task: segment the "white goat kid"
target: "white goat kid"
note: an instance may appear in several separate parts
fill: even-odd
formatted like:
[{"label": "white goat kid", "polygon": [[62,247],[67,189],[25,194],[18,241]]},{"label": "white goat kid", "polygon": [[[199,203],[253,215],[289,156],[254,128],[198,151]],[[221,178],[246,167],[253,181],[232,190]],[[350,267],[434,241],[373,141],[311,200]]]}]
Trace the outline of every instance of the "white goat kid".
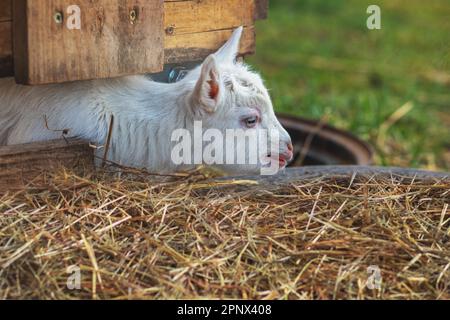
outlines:
[{"label": "white goat kid", "polygon": [[[157,83],[144,76],[131,76],[114,79],[88,81],[30,87],[15,84],[14,79],[0,79],[0,145],[8,145],[50,140],[61,138],[61,133],[49,129],[68,129],[68,136],[84,138],[98,145],[104,145],[107,139],[111,115],[115,116],[108,155],[108,160],[127,166],[146,168],[153,172],[172,172],[188,166],[174,164],[171,158],[172,149],[175,143],[171,141],[172,132],[183,127],[192,132],[194,121],[202,121],[203,130],[214,128],[224,133],[228,129],[257,129],[276,130],[280,138],[279,154],[273,155],[266,152],[265,156],[278,163],[283,167],[292,157],[292,144],[289,136],[276,119],[270,97],[259,75],[249,70],[244,63],[236,61],[242,31],[242,27],[235,31],[229,41],[217,52],[206,59],[203,65],[193,70],[180,82],[169,84]],[[257,171],[263,164],[259,162],[255,164],[222,165],[220,169],[230,173],[244,173]],[[96,154],[102,158],[104,150],[100,149]]]}]

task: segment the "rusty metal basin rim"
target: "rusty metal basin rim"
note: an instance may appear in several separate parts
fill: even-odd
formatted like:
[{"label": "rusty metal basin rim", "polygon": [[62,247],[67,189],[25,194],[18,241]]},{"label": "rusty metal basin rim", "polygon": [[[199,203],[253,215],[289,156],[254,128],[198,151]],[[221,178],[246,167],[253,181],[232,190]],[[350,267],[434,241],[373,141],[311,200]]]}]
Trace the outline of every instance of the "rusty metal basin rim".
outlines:
[{"label": "rusty metal basin rim", "polygon": [[[284,114],[276,114],[281,123],[291,135],[296,153],[294,160],[291,166],[316,165],[372,165],[374,152],[372,148],[369,144],[350,133],[333,127],[322,122]],[[303,157],[305,161],[299,161],[298,157]]]}]

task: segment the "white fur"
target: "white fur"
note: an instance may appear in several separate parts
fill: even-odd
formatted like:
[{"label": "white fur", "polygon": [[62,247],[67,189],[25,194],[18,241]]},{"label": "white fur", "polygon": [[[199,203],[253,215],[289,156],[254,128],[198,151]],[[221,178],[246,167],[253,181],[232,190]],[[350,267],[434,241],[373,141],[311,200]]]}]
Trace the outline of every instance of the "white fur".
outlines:
[{"label": "white fur", "polygon": [[[173,130],[181,128],[191,128],[194,120],[202,120],[204,129],[215,128],[222,130],[229,128],[239,128],[239,118],[258,107],[263,117],[259,128],[278,129],[285,144],[290,143],[289,136],[276,119],[270,98],[259,75],[250,71],[246,65],[234,61],[238,50],[242,28],[238,28],[230,39],[216,54],[209,56],[204,64],[189,73],[187,77],[178,83],[168,84],[157,83],[143,76],[130,76],[121,78],[39,86],[27,86],[17,85],[12,78],[0,79],[0,145],[10,145],[61,138],[61,132],[56,130],[69,129],[69,135],[83,138],[99,145],[105,145],[111,115],[115,116],[108,159],[126,166],[143,167],[155,172],[170,172],[179,169],[172,162],[170,157],[172,144],[170,140]],[[208,94],[210,80],[213,74],[219,88],[219,96],[215,99],[211,99]],[[238,166],[228,171],[237,172],[245,172],[248,168]],[[98,150],[98,155],[102,156],[103,150]],[[280,151],[286,151],[284,144]],[[48,128],[44,122],[47,118]]]}]

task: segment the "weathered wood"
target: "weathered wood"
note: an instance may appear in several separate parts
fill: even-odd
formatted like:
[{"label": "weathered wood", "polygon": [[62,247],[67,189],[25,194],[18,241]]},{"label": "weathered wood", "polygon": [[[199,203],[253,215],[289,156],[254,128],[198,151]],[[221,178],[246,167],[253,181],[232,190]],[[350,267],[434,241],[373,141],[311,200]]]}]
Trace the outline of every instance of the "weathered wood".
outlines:
[{"label": "weathered wood", "polygon": [[10,21],[11,19],[11,0],[0,0],[0,22],[3,21]]},{"label": "weathered wood", "polygon": [[4,77],[13,76],[12,44],[12,15],[11,10],[12,0],[0,0],[0,77]]},{"label": "weathered wood", "polygon": [[[188,61],[199,61],[205,58],[210,54],[216,51],[220,46],[224,44],[231,35],[233,29],[221,30],[209,32],[195,33],[178,35],[171,37],[166,37],[165,59],[166,63],[178,63]],[[240,54],[244,56],[255,53],[255,30],[253,26],[244,29],[241,43]]]},{"label": "weathered wood", "polygon": [[[0,147],[0,192],[19,188],[26,185],[31,182],[38,183],[43,181],[36,181],[36,177],[38,177],[43,170],[55,170],[61,167],[72,169],[81,172],[85,170],[92,170],[94,161],[94,152],[87,142],[77,139],[59,140],[52,141]],[[40,180],[44,179],[44,176],[39,176]]]},{"label": "weathered wood", "polygon": [[[165,0],[164,4],[165,16],[164,14],[165,63],[180,63],[192,61],[199,61],[218,48],[225,42],[235,27],[242,25],[246,26],[241,48],[241,55],[253,54],[255,50],[255,39],[254,20],[264,18],[267,11],[267,0],[205,0],[201,1],[195,0]],[[12,65],[11,20],[9,9],[0,9],[0,37],[0,76],[13,76]],[[12,0],[0,0],[0,8],[6,8]]]},{"label": "weathered wood", "polygon": [[258,20],[267,19],[268,15],[269,5],[269,0],[255,0],[256,7],[255,10],[255,20]]},{"label": "weathered wood", "polygon": [[[71,14],[67,10],[73,2],[69,0],[54,0],[50,1],[34,0],[14,0],[13,7],[15,76],[17,82],[27,84],[37,84],[112,77],[123,75],[162,71],[163,65],[163,50],[164,46],[163,23],[163,0],[99,0],[94,2],[89,0],[80,0],[76,3],[81,10],[81,20],[80,29],[69,29],[66,24]],[[55,14],[60,14],[63,20],[58,23]]]},{"label": "weathered wood", "polygon": [[0,22],[0,77],[5,77],[13,75],[13,65],[11,44],[12,40],[11,21]]},{"label": "weathered wood", "polygon": [[255,31],[253,26],[255,14],[255,0],[209,0],[199,1],[195,0],[179,1],[166,0],[165,5],[165,30],[166,34],[165,43],[165,63],[178,63],[188,61],[197,61],[201,60],[218,49],[230,36],[233,30],[241,25],[245,26],[243,37],[241,43],[241,55],[253,54],[255,50]]},{"label": "weathered wood", "polygon": [[[247,195],[250,190],[256,193],[276,192],[282,186],[290,186],[307,181],[322,179],[326,182],[329,178],[340,182],[348,188],[353,182],[357,183],[360,178],[371,180],[379,178],[401,181],[406,184],[411,184],[413,181],[417,183],[421,182],[432,183],[439,181],[443,183],[450,182],[450,173],[407,168],[389,167],[348,165],[341,166],[315,166],[293,167],[287,168],[275,175],[246,175],[231,177],[221,177],[213,180],[220,183],[213,187],[206,185],[205,188],[195,190],[199,194],[207,194],[212,192],[211,187],[216,195],[228,196],[231,194],[238,196],[240,192],[245,192]],[[241,180],[246,182],[238,183],[228,183]]]},{"label": "weathered wood", "polygon": [[165,18],[164,26],[168,37],[181,35],[229,29],[233,29],[240,26],[250,26],[254,24],[255,6],[255,0],[205,0],[201,1],[195,0],[187,1],[166,1],[165,6]]}]

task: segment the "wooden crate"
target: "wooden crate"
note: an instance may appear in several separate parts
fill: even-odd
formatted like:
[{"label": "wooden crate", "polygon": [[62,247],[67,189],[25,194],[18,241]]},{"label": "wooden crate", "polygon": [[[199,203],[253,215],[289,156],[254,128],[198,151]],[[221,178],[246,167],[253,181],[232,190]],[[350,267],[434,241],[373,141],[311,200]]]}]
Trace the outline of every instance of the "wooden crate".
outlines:
[{"label": "wooden crate", "polygon": [[78,5],[81,10],[81,29],[68,30],[66,21],[70,17],[66,10],[73,1],[63,0],[0,0],[0,77],[15,76],[18,83],[27,84],[39,84],[112,77],[133,74],[151,73],[162,71],[165,63],[181,63],[201,60],[219,48],[231,34],[232,30],[241,25],[245,26],[241,48],[241,55],[253,54],[255,50],[255,20],[265,18],[267,14],[268,0],[153,0],[78,0]]}]

